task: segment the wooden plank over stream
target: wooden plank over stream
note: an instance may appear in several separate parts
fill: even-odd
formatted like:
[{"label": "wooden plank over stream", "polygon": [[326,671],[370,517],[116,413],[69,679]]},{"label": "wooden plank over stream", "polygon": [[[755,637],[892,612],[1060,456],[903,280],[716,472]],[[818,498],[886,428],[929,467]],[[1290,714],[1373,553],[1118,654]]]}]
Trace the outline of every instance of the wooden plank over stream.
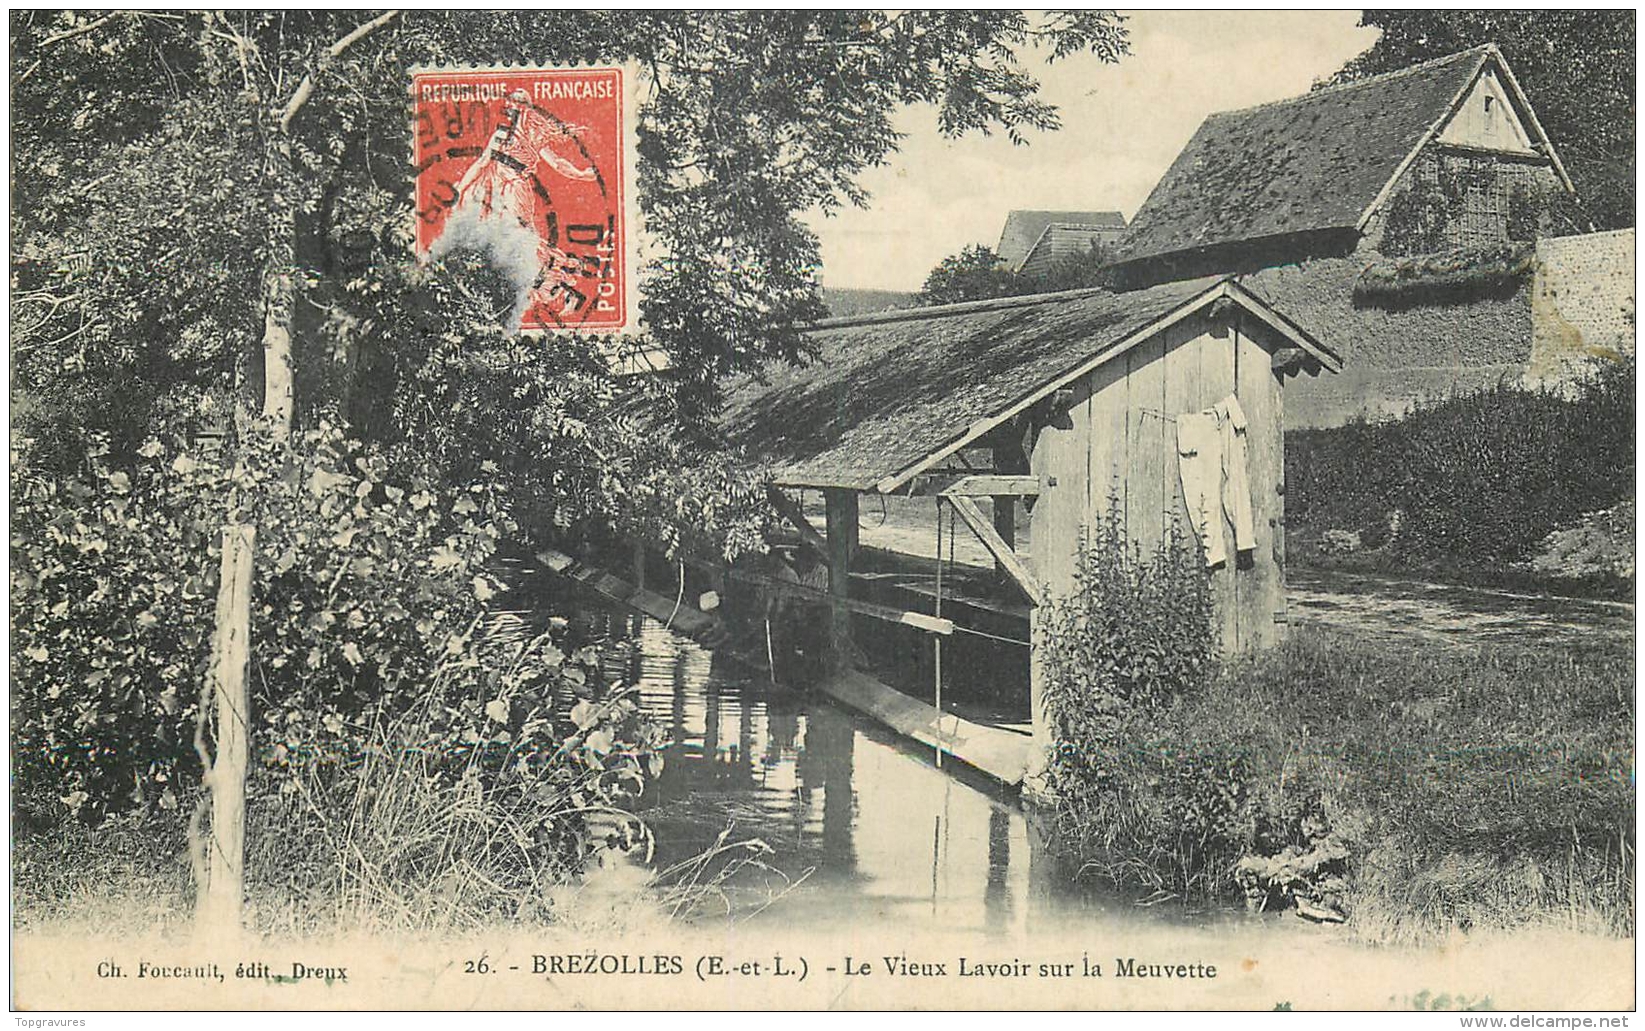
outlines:
[{"label": "wooden plank over stream", "polygon": [[537,560],[557,574],[580,583],[611,600],[630,607],[665,624],[684,635],[693,636],[710,630],[715,624],[714,618],[682,600],[677,604],[675,599],[634,585],[599,568],[584,564],[572,557],[551,548],[545,548],[536,553]]},{"label": "wooden plank over stream", "polygon": [[842,705],[873,718],[902,735],[960,761],[1008,787],[1021,786],[1034,740],[1028,735],[971,722],[952,714],[940,713],[935,707],[902,693],[861,672],[846,669],[818,683],[817,690]]}]

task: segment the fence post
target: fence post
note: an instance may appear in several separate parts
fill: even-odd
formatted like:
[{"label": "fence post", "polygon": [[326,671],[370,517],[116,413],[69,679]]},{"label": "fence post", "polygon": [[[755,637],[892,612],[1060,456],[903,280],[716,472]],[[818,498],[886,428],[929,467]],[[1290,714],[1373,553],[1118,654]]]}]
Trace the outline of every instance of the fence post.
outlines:
[{"label": "fence post", "polygon": [[215,719],[215,757],[207,776],[211,792],[212,811],[207,851],[207,879],[197,910],[197,925],[203,930],[233,934],[240,930],[244,883],[246,781],[250,750],[248,672],[251,598],[255,527],[230,523],[224,529],[211,670]]}]

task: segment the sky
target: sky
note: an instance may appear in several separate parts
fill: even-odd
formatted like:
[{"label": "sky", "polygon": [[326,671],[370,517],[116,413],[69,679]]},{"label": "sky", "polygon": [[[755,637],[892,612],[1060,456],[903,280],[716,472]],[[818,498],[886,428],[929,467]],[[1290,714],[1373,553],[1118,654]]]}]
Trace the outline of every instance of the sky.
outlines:
[{"label": "sky", "polygon": [[821,242],[824,286],[915,291],[935,264],[973,242],[996,246],[1007,213],[1014,208],[1061,210],[1119,210],[1129,219],[1206,115],[1300,94],[1374,43],[1378,30],[1357,27],[1358,10],[1239,12],[1142,11],[1128,16],[1132,53],[1114,66],[1076,55],[1049,66],[1034,57],[1031,67],[1042,83],[1042,97],[1059,108],[1063,127],[1054,133],[1029,133],[1027,146],[1014,146],[1001,134],[946,140],[937,132],[935,108],[910,108],[895,119],[906,138],[888,166],[870,170],[861,181],[871,195],[868,209],[845,208],[832,217],[814,216],[808,220]]}]

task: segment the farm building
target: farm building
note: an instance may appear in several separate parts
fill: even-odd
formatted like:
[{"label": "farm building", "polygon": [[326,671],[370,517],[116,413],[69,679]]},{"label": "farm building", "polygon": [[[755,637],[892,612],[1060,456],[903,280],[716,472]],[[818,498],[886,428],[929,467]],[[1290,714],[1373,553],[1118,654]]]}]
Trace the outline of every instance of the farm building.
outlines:
[{"label": "farm building", "polygon": [[1007,216],[996,252],[1011,271],[1031,275],[1043,275],[1058,261],[1088,252],[1093,245],[1109,248],[1117,244],[1126,232],[1126,221],[1118,211],[1067,211],[1013,210]]},{"label": "farm building", "polygon": [[1303,381],[1289,393],[1288,424],[1293,428],[1331,427],[1358,418],[1394,418],[1427,401],[1505,384],[1546,384],[1580,378],[1588,362],[1633,352],[1633,232],[1549,237],[1567,215],[1571,182],[1498,48],[1486,45],[1384,75],[1206,119],[1138,211],[1110,269],[1118,285],[1134,287],[1211,273],[1245,274],[1248,288],[1270,293],[1278,308],[1337,348],[1348,370],[1342,376]]},{"label": "farm building", "polygon": [[[1256,293],[1228,277],[1207,277],[1118,294],[1093,289],[824,321],[809,334],[820,356],[806,367],[776,365],[729,390],[722,424],[729,442],[771,466],[775,487],[791,495],[819,491],[826,499],[823,531],[807,523],[797,496],[783,506],[827,561],[835,653],[847,656],[862,617],[908,610],[960,620],[970,615],[1023,615],[1018,635],[1034,639],[1035,610],[1072,592],[1074,558],[1085,527],[1118,503],[1128,535],[1145,546],[1160,540],[1174,522],[1199,534],[1206,552],[1223,647],[1230,653],[1259,649],[1278,641],[1284,626],[1283,448],[1285,384],[1341,367],[1335,353]],[[863,498],[930,495],[985,547],[1004,586],[995,590],[944,565],[940,546],[934,564],[866,554],[858,544]],[[1035,648],[1027,649],[1033,733],[1044,745]],[[924,625],[940,663],[943,638],[973,628]],[[953,604],[945,611],[941,599],[946,571]],[[860,607],[872,595],[881,613]],[[1222,492],[1225,475],[1240,487]],[[1239,477],[1228,471],[1238,451]]]},{"label": "farm building", "polygon": [[1565,170],[1498,48],[1486,45],[1386,74],[1247,109],[1210,115],[1192,137],[1133,218],[1114,268],[1123,281],[1135,285],[1210,273],[1242,272],[1319,257],[1340,257],[1372,251],[1384,254],[1422,253],[1533,238],[1546,209],[1573,189]]}]

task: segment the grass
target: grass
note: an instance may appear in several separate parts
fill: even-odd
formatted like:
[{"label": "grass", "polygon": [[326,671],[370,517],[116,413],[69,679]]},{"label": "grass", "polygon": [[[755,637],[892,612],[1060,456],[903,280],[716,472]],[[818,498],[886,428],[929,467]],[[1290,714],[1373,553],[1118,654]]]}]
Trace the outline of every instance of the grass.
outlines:
[{"label": "grass", "polygon": [[1133,716],[1105,766],[1108,776],[1064,796],[1058,816],[1061,843],[1083,876],[1208,905],[1247,897],[1258,906],[1319,902],[1345,913],[1356,933],[1375,941],[1421,941],[1474,929],[1551,925],[1625,936],[1634,933],[1633,665],[1631,657],[1500,647],[1465,651],[1369,642],[1308,628],[1270,655],[1234,664],[1205,689],[1167,708]]},{"label": "grass", "polygon": [[[450,785],[421,749],[372,748],[347,777],[254,778],[248,814],[245,924],[259,934],[305,938],[361,933],[442,937],[503,927],[553,926],[597,933],[633,932],[675,921],[710,920],[730,911],[727,890],[743,874],[769,872],[766,843],[723,832],[706,852],[658,871],[650,868],[650,834],[635,816],[612,808],[584,814],[583,829],[596,846],[580,869],[549,859],[530,829],[564,815],[526,797],[495,798],[482,790],[477,779]],[[72,820],[25,820],[13,842],[14,928],[91,927],[115,936],[187,933],[191,925],[194,891],[187,848],[185,806],[172,810],[147,810],[112,816],[96,827]],[[55,800],[43,797],[29,810],[49,814]],[[786,880],[755,908],[764,908],[791,885]],[[276,783],[296,785],[291,791],[269,790]]]}]

